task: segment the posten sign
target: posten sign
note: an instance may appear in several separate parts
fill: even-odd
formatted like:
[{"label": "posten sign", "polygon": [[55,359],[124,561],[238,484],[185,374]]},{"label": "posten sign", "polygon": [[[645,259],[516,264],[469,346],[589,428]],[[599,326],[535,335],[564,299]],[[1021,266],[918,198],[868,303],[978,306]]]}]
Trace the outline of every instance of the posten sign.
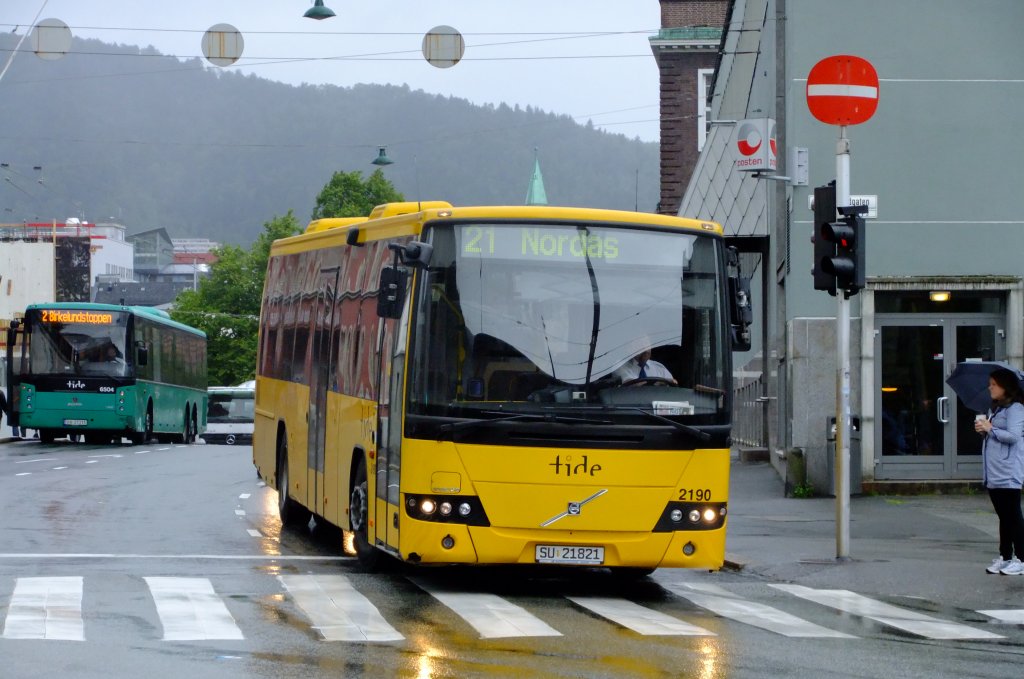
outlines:
[{"label": "posten sign", "polygon": [[770,118],[743,119],[737,123],[732,140],[733,153],[735,160],[735,166],[738,171],[753,172],[775,171],[777,167],[777,157],[776,126],[775,120]]}]

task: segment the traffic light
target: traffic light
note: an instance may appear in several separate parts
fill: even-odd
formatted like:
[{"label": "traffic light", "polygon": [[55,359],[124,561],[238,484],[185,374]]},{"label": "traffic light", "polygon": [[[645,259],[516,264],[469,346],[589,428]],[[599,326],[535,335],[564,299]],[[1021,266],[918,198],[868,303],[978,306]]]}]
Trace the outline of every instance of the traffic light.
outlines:
[{"label": "traffic light", "polygon": [[865,285],[865,253],[866,249],[865,222],[861,215],[867,212],[867,206],[839,206],[840,220],[829,224],[822,233],[827,232],[829,240],[836,245],[836,255],[822,261],[821,268],[827,273],[835,276],[836,288],[844,290],[847,297],[857,294]]},{"label": "traffic light", "polygon": [[830,226],[836,216],[836,200],[835,183],[831,182],[828,186],[814,187],[814,219],[812,241],[814,245],[814,265],[812,270],[814,281],[814,289],[828,291],[830,295],[836,296],[836,276],[826,271],[823,266],[823,262],[832,258],[836,255],[836,244],[826,232],[831,233]]}]

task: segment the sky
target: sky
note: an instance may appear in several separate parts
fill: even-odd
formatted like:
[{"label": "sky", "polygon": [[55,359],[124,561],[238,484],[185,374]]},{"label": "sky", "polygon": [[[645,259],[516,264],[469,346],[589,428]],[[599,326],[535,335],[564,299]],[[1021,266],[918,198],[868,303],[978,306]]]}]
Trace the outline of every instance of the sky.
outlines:
[{"label": "sky", "polygon": [[[658,0],[438,0],[429,3],[422,0],[324,0],[337,16],[319,22],[302,16],[314,0],[1,0],[0,31],[25,33],[36,17],[66,22],[74,36],[155,49],[183,59],[202,57],[202,35],[215,24],[230,24],[241,32],[244,42],[241,60],[228,68],[283,82],[349,86],[359,83],[406,85],[415,90],[465,99],[475,104],[518,104],[572,117],[608,131],[656,143],[659,133],[659,73],[648,42],[661,23]],[[422,37],[435,26],[451,26],[463,35],[466,47],[462,61],[450,68],[435,68],[421,54]],[[34,58],[28,39],[15,58]]]}]

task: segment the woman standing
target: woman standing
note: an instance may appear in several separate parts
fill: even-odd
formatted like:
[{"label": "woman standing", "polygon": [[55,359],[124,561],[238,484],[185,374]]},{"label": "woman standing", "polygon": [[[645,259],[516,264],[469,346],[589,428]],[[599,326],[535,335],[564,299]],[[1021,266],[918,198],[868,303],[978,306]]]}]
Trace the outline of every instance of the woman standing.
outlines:
[{"label": "woman standing", "polygon": [[1021,490],[1024,478],[1024,396],[1014,370],[1000,368],[990,374],[988,390],[992,400],[992,406],[987,416],[977,416],[974,429],[985,436],[982,450],[983,462],[983,480],[999,520],[999,555],[985,571],[992,574],[1019,575],[1024,573],[1024,564],[1020,560],[1024,553],[1024,519],[1021,508]]}]

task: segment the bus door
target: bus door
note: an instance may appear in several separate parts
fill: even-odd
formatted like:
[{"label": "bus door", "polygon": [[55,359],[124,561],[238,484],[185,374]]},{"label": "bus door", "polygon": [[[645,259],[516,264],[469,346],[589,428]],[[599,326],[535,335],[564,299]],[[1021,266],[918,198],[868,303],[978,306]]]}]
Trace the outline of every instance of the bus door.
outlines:
[{"label": "bus door", "polygon": [[379,353],[378,376],[378,438],[376,466],[376,491],[377,519],[375,523],[376,538],[397,551],[399,545],[399,530],[401,506],[400,487],[402,428],[403,421],[405,356],[411,294],[406,294],[400,319],[380,318],[378,328]]},{"label": "bus door", "polygon": [[336,353],[330,349],[337,341],[334,335],[334,321],[335,299],[340,269],[338,266],[321,269],[318,287],[318,296],[314,306],[314,312],[308,418],[307,486],[310,500],[309,506],[319,517],[324,515],[324,495],[325,439],[327,408],[327,393],[331,377],[334,373]]}]

